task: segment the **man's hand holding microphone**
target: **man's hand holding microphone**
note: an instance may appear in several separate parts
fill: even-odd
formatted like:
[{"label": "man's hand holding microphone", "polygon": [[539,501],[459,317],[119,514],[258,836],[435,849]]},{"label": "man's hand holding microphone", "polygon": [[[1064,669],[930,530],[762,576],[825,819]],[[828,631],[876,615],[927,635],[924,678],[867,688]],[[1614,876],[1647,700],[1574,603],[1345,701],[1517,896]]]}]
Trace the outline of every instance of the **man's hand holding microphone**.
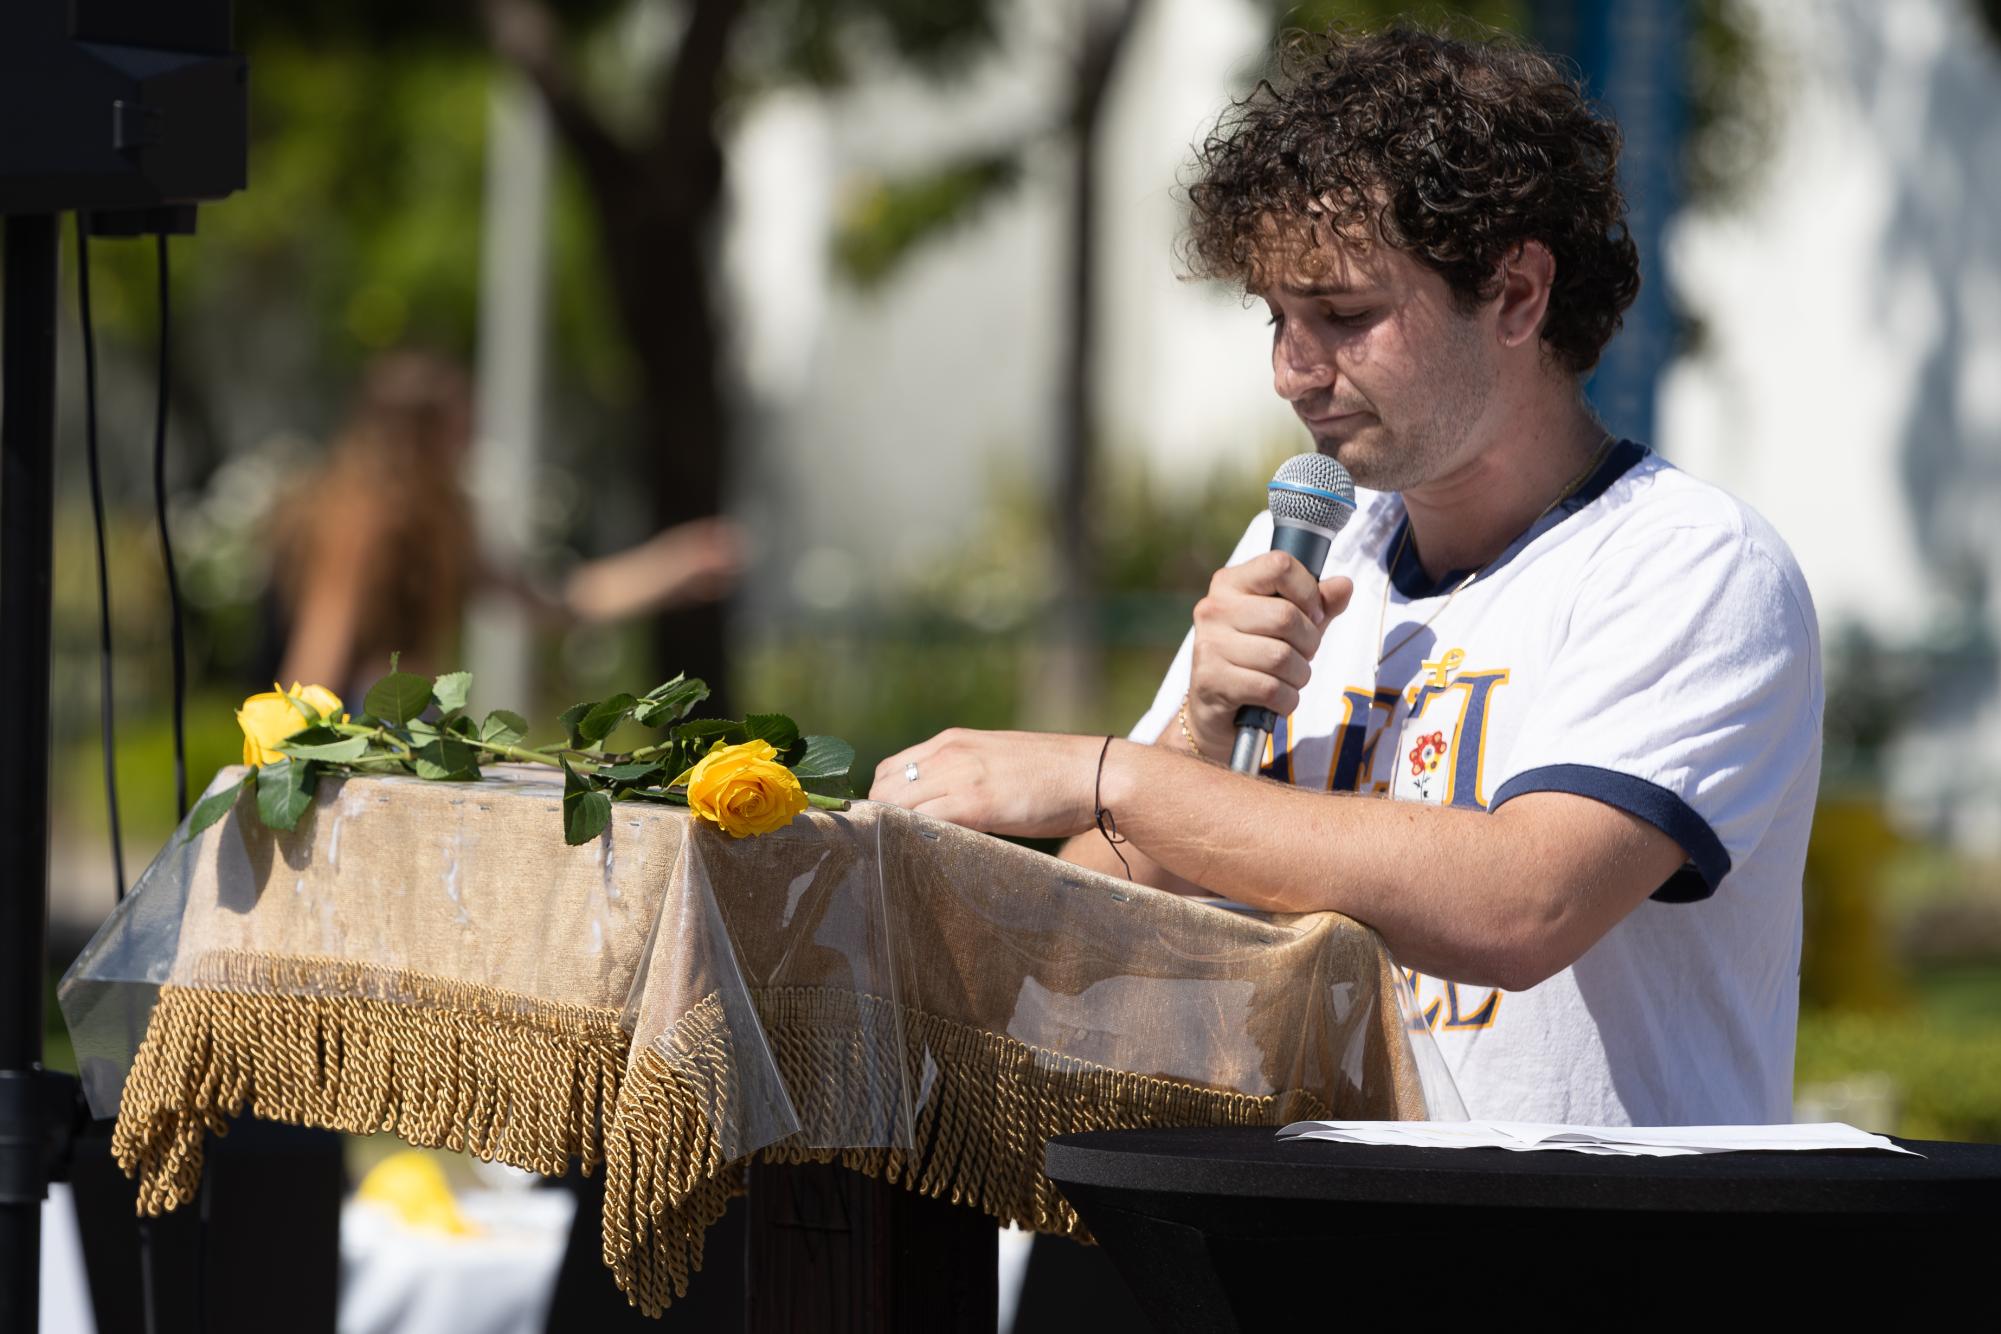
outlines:
[{"label": "man's hand holding microphone", "polygon": [[1353,483],[1343,465],[1320,454],[1301,454],[1283,463],[1267,489],[1274,525],[1271,552],[1217,572],[1194,612],[1191,678],[1180,725],[1161,738],[1212,760],[1228,759],[1233,770],[1255,773],[1277,719],[1295,710],[1326,627],[1346,608],[1354,587],[1346,576],[1319,577],[1334,536],[1355,511]]},{"label": "man's hand holding microphone", "polygon": [[1221,763],[1230,756],[1236,738],[1238,709],[1252,705],[1282,717],[1292,714],[1311,673],[1310,665],[1329,623],[1345,609],[1354,590],[1351,579],[1337,575],[1319,581],[1291,554],[1272,550],[1243,563],[1218,570],[1194,610],[1191,678],[1186,705],[1187,733],[1171,727],[1161,739],[1172,747],[1187,748],[1191,739],[1198,754]]}]

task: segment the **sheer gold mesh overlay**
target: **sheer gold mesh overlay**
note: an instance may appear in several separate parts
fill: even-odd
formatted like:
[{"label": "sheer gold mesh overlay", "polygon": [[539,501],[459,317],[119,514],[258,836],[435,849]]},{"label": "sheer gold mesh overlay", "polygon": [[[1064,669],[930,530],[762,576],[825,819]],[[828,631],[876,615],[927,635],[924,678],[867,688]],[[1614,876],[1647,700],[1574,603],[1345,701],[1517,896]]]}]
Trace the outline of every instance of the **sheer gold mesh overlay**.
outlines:
[{"label": "sheer gold mesh overlay", "polygon": [[167,901],[178,935],[143,943],[172,959],[124,1083],[112,1148],[153,1214],[187,1202],[198,1184],[203,1136],[240,1114],[452,1148],[546,1173],[605,1170],[604,1258],[632,1302],[655,1313],[685,1291],[707,1229],[742,1182],[746,1160],[833,1161],[1032,1229],[1083,1237],[1079,1218],[1041,1173],[1042,1146],[1051,1135],[1117,1127],[1282,1123],[1311,1116],[1414,1117],[1426,1114],[1391,963],[1373,933],[1335,914],[1261,918],[1134,886],[983,836],[865,801],[840,814],[813,811],[767,837],[732,841],[669,807],[620,802],[608,833],[586,848],[562,843],[558,786],[521,777],[461,785],[383,778],[326,779],[299,830],[277,836],[240,811],[157,863],[131,900]]}]

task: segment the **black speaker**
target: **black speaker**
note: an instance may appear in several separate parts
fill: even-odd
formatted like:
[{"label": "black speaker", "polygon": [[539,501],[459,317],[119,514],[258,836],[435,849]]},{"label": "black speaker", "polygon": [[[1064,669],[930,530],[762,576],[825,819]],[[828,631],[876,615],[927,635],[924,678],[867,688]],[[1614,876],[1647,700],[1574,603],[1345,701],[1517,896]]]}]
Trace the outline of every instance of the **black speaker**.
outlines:
[{"label": "black speaker", "polygon": [[247,66],[233,49],[230,0],[8,0],[0,9],[0,214],[87,212],[104,232],[192,229],[192,205],[222,198],[246,186]]},{"label": "black speaker", "polygon": [[[224,198],[247,184],[247,89],[245,60],[233,50],[230,0],[0,0],[0,240],[0,572],[0,698],[8,699],[24,736],[47,738],[49,721],[58,239],[60,214],[75,211],[101,234],[192,232],[197,204]],[[70,1151],[70,1121],[81,1110],[74,1079],[42,1068],[47,892],[48,778],[46,748],[32,745],[18,762],[0,770],[0,1034],[0,1330],[33,1330],[39,1317],[40,1216],[48,1180],[63,1176]],[[301,1264],[306,1294],[337,1265],[322,1228],[301,1240],[318,1248]]]}]

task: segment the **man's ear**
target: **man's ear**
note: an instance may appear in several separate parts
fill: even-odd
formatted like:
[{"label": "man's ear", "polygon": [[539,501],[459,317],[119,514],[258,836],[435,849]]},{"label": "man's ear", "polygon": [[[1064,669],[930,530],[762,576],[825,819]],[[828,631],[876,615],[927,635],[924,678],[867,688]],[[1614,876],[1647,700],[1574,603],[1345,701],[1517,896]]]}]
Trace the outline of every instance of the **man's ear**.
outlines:
[{"label": "man's ear", "polygon": [[1554,257],[1543,242],[1531,240],[1517,244],[1501,261],[1497,316],[1497,334],[1503,345],[1511,348],[1521,346],[1537,337],[1544,322],[1556,269]]}]

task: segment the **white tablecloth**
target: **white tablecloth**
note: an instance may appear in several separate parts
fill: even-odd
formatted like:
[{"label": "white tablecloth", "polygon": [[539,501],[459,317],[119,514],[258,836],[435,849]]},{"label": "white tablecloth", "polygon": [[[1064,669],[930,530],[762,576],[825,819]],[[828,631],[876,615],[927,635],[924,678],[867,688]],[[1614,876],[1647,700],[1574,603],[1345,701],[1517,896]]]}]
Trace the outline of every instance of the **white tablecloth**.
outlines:
[{"label": "white tablecloth", "polygon": [[40,1334],[93,1334],[94,1325],[75,1210],[68,1184],[52,1184],[42,1209],[42,1243],[40,1261]]},{"label": "white tablecloth", "polygon": [[482,1230],[478,1235],[462,1237],[412,1229],[381,1205],[349,1199],[341,1212],[340,1334],[541,1334],[574,1209],[574,1198],[565,1190],[464,1191],[456,1197],[459,1211]]}]

